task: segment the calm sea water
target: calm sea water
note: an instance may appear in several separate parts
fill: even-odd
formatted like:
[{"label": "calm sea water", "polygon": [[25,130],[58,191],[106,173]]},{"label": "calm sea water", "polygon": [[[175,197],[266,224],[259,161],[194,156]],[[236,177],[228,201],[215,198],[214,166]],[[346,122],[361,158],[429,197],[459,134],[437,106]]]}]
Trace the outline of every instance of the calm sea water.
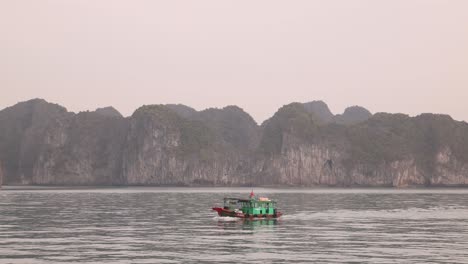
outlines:
[{"label": "calm sea water", "polygon": [[301,263],[305,262],[322,263],[468,263],[468,190],[394,190],[376,189],[354,190],[326,189],[309,190],[255,189],[256,193],[278,200],[280,209],[286,215],[278,220],[248,221],[217,217],[211,207],[225,196],[248,196],[250,189],[121,188],[117,189],[47,190],[0,190],[0,263]]}]

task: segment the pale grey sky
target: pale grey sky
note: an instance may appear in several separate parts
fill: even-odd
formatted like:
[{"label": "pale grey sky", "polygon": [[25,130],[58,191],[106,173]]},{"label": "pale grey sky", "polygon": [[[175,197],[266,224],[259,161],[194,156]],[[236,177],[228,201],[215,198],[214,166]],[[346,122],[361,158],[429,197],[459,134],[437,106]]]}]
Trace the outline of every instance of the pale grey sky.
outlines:
[{"label": "pale grey sky", "polygon": [[459,120],[468,120],[468,1],[460,0],[366,0],[244,1],[202,0],[198,1],[88,0],[0,0],[0,109],[24,100],[38,97],[63,105],[71,111],[93,110],[98,107],[112,105],[125,115],[129,115],[142,104],[183,103],[199,110],[209,107],[220,107],[232,104],[240,106],[260,122],[269,117],[282,105],[295,101],[324,100],[334,113],[340,113],[349,105],[361,105],[373,112],[402,112],[414,115],[424,112],[446,113]]}]

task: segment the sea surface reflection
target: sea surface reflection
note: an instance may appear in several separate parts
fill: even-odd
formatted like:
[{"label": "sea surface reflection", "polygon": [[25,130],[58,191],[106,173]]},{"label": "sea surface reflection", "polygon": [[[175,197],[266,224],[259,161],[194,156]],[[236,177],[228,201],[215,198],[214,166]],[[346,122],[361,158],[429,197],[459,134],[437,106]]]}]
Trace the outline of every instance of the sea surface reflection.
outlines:
[{"label": "sea surface reflection", "polygon": [[104,189],[33,189],[26,190],[7,188],[0,191],[0,263],[306,263],[468,263],[468,190],[460,189],[401,190],[383,189],[297,189],[254,189],[257,193],[277,200],[281,211],[286,214],[279,219],[247,220],[220,217],[210,208],[216,203],[220,203],[224,196],[247,196],[251,189],[235,188],[126,188]]}]

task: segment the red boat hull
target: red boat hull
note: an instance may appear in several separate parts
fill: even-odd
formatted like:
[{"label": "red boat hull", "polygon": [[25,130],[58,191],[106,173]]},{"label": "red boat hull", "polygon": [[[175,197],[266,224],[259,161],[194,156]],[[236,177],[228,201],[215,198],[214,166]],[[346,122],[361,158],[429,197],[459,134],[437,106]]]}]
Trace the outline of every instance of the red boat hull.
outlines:
[{"label": "red boat hull", "polygon": [[223,208],[217,207],[213,207],[212,210],[217,211],[218,215],[224,217],[234,217],[248,219],[264,219],[264,218],[268,219],[275,218],[279,218],[282,214],[281,212],[277,212],[277,213],[273,215],[271,214],[248,215],[241,212],[236,212],[232,210],[228,210]]}]

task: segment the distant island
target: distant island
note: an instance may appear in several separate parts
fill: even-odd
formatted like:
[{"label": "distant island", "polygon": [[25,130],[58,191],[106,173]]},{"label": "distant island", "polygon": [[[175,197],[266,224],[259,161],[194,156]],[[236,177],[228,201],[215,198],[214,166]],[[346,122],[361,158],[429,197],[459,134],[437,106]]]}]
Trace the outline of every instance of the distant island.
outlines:
[{"label": "distant island", "polygon": [[139,108],[129,117],[124,117],[113,107],[100,108],[92,112],[71,113],[60,105],[49,103],[41,99],[34,99],[0,110],[0,180],[5,185],[92,185],[111,186],[115,185],[186,186],[325,186],[349,187],[468,186],[468,123],[453,120],[449,115],[425,114],[414,117],[402,114],[371,113],[363,107],[355,106],[347,108],[343,114],[333,115],[324,102],[294,103],[283,106],[269,119],[259,126],[251,116],[236,106],[228,106],[221,109],[212,108],[200,111],[184,105],[146,105]]}]

